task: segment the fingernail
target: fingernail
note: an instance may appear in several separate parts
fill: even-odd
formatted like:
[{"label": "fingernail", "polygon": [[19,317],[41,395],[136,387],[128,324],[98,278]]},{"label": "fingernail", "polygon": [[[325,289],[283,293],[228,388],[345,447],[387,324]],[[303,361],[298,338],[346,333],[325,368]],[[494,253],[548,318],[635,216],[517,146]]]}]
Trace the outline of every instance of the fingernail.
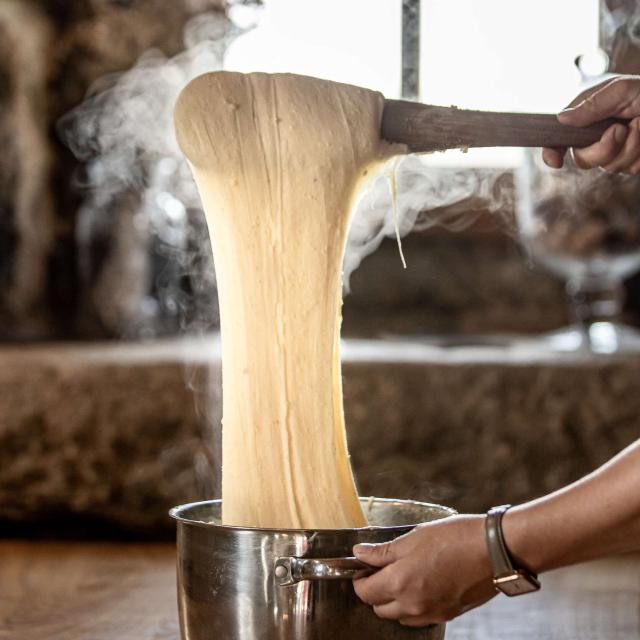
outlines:
[{"label": "fingernail", "polygon": [[373,549],[374,545],[369,543],[361,543],[354,546],[353,550],[355,554],[361,553],[364,554],[368,552]]}]

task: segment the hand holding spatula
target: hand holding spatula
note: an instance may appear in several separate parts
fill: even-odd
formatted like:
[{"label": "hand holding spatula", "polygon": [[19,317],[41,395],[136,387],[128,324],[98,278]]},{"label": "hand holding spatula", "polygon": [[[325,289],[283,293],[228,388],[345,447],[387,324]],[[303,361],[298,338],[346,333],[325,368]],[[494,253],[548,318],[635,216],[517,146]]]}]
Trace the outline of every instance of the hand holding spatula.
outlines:
[{"label": "hand holding spatula", "polygon": [[411,152],[429,152],[460,148],[509,146],[532,147],[545,147],[545,161],[552,166],[560,167],[567,148],[575,148],[576,163],[583,168],[601,166],[609,171],[640,172],[640,129],[636,118],[640,113],[640,78],[621,76],[608,81],[581,94],[560,116],[549,114],[507,113],[475,111],[396,100],[386,100],[382,122],[382,137],[390,141],[406,144]]}]

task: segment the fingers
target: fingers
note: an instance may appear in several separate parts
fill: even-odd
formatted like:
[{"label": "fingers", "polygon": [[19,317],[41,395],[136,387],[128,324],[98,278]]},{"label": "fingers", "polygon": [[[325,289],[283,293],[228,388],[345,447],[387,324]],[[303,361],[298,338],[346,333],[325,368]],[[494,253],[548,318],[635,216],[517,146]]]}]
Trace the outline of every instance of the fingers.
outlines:
[{"label": "fingers", "polygon": [[370,564],[382,567],[378,572],[368,577],[357,579],[353,582],[355,592],[362,601],[373,606],[376,614],[383,618],[399,620],[405,625],[418,627],[451,619],[470,606],[480,604],[495,595],[491,577],[491,566],[487,555],[484,531],[485,525],[483,516],[462,515],[418,526],[389,545],[355,545],[354,552],[359,559]]},{"label": "fingers", "polygon": [[405,626],[416,627],[422,627],[439,622],[445,622],[445,616],[432,615],[427,611],[427,607],[425,603],[416,603],[412,605],[408,605],[397,601],[378,606],[374,606],[374,611],[378,617],[391,620],[397,620]]},{"label": "fingers", "polygon": [[615,124],[607,129],[600,140],[593,145],[582,149],[574,149],[573,154],[576,165],[580,168],[585,169],[597,167],[604,167],[614,162],[617,157],[622,151],[625,145],[629,131],[623,124]]},{"label": "fingers", "polygon": [[357,579],[352,582],[357,596],[366,604],[378,606],[386,604],[394,600],[393,591],[393,583],[389,578],[388,573],[384,569],[368,577]]},{"label": "fingers", "polygon": [[376,615],[381,618],[391,620],[396,620],[401,624],[405,626],[418,628],[427,626],[431,624],[442,623],[453,617],[442,614],[433,614],[429,612],[426,603],[417,603],[413,605],[408,605],[395,601],[389,603],[373,607]]},{"label": "fingers", "polygon": [[[628,127],[620,124],[611,126],[603,135],[599,142],[583,149],[573,149],[573,157],[578,168],[589,169],[599,166],[611,174],[620,172],[635,175],[640,174],[640,116],[630,120]],[[545,148],[542,152],[543,161],[551,168],[559,169],[563,166],[566,149],[557,149]]]},{"label": "fingers", "polygon": [[356,558],[362,562],[377,567],[383,567],[395,561],[394,546],[392,542],[380,544],[359,544],[354,546],[353,551]]},{"label": "fingers", "polygon": [[373,607],[375,614],[380,618],[392,620],[398,620],[404,617],[409,617],[409,614],[404,609],[398,601],[394,600],[385,604],[377,605]]},{"label": "fingers", "polygon": [[565,109],[569,109],[577,106],[587,99],[591,95],[596,92],[608,85],[614,80],[618,80],[619,76],[607,79],[593,86],[589,87],[585,89],[580,93],[569,103]]},{"label": "fingers", "polygon": [[[600,167],[610,172],[640,173],[640,124],[637,120],[640,115],[640,76],[621,76],[606,81],[581,93],[558,117],[561,123],[574,126],[586,126],[613,116],[630,119],[628,126],[617,124],[610,126],[598,142],[583,149],[573,149],[573,157],[578,168],[586,169]],[[564,160],[565,149],[543,149],[543,161],[552,168],[562,168]]]},{"label": "fingers", "polygon": [[622,76],[604,83],[582,94],[574,102],[582,98],[577,104],[572,104],[558,115],[559,122],[573,126],[585,126],[615,116],[631,118],[640,115],[640,78],[636,76]]},{"label": "fingers", "polygon": [[564,159],[567,150],[563,148],[544,148],[542,152],[542,158],[546,165],[550,167],[556,169],[561,169],[564,163]]},{"label": "fingers", "polygon": [[605,171],[613,173],[621,172],[626,173],[633,173],[633,168],[640,159],[640,118],[635,118],[629,124],[627,138],[621,151],[610,163],[601,165]]}]

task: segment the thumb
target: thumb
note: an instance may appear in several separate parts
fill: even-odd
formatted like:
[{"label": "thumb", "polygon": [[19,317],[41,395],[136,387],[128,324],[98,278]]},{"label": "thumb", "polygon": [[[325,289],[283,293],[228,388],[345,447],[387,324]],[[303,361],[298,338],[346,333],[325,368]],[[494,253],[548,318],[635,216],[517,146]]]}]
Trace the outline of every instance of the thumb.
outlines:
[{"label": "thumb", "polygon": [[639,83],[637,78],[614,78],[588,95],[577,104],[569,106],[558,115],[558,119],[564,124],[576,126],[586,126],[613,116],[621,116],[628,117],[629,110],[639,92]]},{"label": "thumb", "polygon": [[356,558],[362,562],[377,567],[383,567],[395,561],[396,559],[394,546],[393,542],[389,542],[378,544],[370,544],[366,543],[358,544],[353,547],[353,551]]}]

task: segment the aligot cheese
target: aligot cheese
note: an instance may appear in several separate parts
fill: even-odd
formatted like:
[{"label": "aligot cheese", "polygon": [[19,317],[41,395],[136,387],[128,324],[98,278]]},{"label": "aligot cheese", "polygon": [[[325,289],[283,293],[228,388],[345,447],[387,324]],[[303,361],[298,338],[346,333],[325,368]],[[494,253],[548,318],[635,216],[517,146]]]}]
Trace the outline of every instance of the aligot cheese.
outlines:
[{"label": "aligot cheese", "polygon": [[341,528],[367,525],[358,499],[348,456],[343,415],[339,345],[341,314],[341,268],[349,220],[357,193],[390,156],[403,150],[381,141],[379,132],[384,96],[368,90],[302,76],[214,72],[198,77],[183,90],[174,109],[177,139],[193,170],[210,229],[218,287],[221,327],[223,378],[223,520],[224,524],[281,528]]}]

